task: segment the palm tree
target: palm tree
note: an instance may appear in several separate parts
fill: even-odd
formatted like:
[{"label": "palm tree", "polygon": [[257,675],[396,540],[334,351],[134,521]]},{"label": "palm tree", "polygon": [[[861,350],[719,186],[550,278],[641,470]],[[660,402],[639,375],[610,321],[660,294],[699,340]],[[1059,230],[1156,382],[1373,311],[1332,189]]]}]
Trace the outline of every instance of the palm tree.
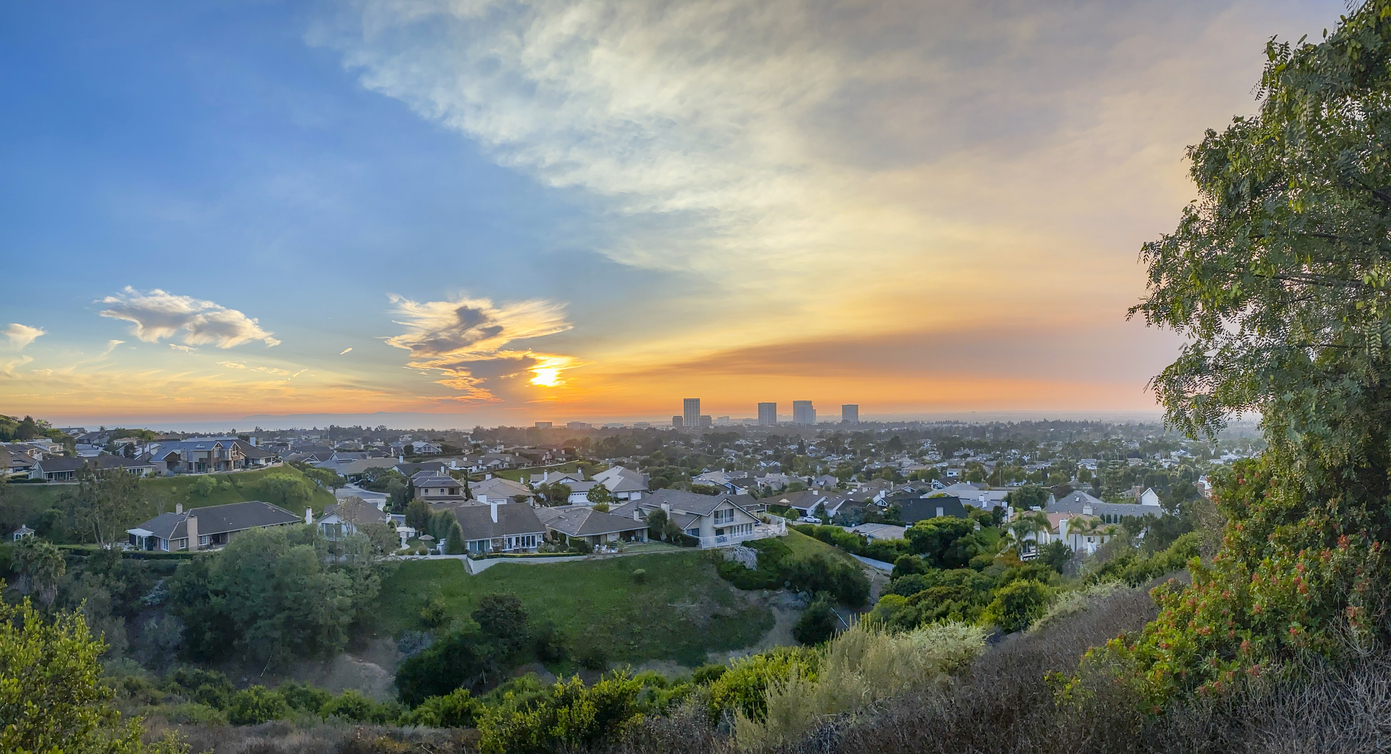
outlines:
[{"label": "palm tree", "polygon": [[1030,533],[1037,534],[1051,531],[1052,527],[1045,514],[1040,511],[1026,513],[1018,516],[1008,524],[1007,528],[1012,538],[1015,548],[1019,547]]},{"label": "palm tree", "polygon": [[15,547],[13,553],[13,566],[18,575],[18,589],[23,594],[36,593],[47,609],[51,606],[56,596],[58,584],[65,572],[66,564],[62,554],[56,546],[33,537],[25,537]]}]

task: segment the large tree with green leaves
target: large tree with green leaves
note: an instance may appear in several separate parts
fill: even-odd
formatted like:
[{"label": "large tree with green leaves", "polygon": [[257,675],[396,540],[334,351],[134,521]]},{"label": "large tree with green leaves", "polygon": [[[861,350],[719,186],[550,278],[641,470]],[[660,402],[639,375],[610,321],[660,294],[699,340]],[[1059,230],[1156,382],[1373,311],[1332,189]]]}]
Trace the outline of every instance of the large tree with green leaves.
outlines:
[{"label": "large tree with green leaves", "polygon": [[1356,8],[1320,43],[1270,43],[1258,116],[1236,119],[1222,132],[1210,131],[1189,153],[1199,198],[1185,208],[1177,230],[1143,247],[1149,269],[1149,297],[1131,311],[1155,326],[1171,328],[1189,339],[1180,357],[1153,381],[1172,423],[1193,435],[1214,434],[1233,413],[1259,413],[1268,447],[1261,461],[1239,464],[1219,481],[1216,501],[1228,520],[1222,547],[1210,567],[1195,565],[1193,586],[1161,593],[1162,615],[1138,637],[1111,648],[1134,668],[1131,676],[1153,704],[1190,692],[1217,693],[1241,678],[1305,653],[1334,654],[1344,645],[1388,640],[1386,545],[1391,529],[1391,247],[1391,0],[1372,0]]},{"label": "large tree with green leaves", "polygon": [[80,535],[102,546],[107,546],[126,539],[125,529],[137,522],[144,508],[145,496],[137,477],[123,469],[97,469],[85,464],[77,472],[78,485],[73,500],[74,525]]}]

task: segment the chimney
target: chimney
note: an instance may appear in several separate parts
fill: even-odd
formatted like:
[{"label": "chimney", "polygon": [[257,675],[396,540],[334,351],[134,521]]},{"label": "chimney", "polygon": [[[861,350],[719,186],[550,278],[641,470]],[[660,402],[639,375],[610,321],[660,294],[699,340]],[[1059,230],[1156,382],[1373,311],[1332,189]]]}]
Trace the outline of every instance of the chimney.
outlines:
[{"label": "chimney", "polygon": [[195,551],[198,549],[199,536],[197,523],[198,523],[197,517],[194,513],[190,513],[186,519],[186,532],[188,540],[188,550]]},{"label": "chimney", "polygon": [[498,508],[499,504],[496,501],[489,503],[492,522],[495,524],[498,522]]},{"label": "chimney", "polygon": [[183,514],[183,508],[182,503],[176,503],[176,507],[175,514]]},{"label": "chimney", "polygon": [[404,455],[402,454],[398,456],[398,463],[400,464],[404,464]]},{"label": "chimney", "polygon": [[1060,538],[1062,541],[1066,542],[1068,535],[1069,523],[1069,519],[1064,518],[1060,520],[1058,525]]},{"label": "chimney", "polygon": [[306,525],[313,525],[313,517],[312,508],[306,507],[304,515],[304,520]]},{"label": "chimney", "polygon": [[1093,510],[1092,506],[1088,504],[1089,505],[1084,505],[1083,510],[1084,515],[1093,515]]},{"label": "chimney", "polygon": [[669,515],[670,513],[670,505],[666,502],[662,502],[660,505],[662,511],[663,511]]},{"label": "chimney", "polygon": [[635,521],[641,521],[643,520],[639,509],[635,507],[632,514]]},{"label": "chimney", "polygon": [[543,484],[548,482],[549,472],[548,470],[547,470],[543,472],[543,478],[542,482]]}]

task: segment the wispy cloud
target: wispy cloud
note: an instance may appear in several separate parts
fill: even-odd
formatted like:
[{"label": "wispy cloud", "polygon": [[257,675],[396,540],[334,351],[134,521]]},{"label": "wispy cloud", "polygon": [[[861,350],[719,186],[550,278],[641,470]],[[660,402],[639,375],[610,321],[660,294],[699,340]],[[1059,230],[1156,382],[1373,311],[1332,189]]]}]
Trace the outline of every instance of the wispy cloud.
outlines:
[{"label": "wispy cloud", "polygon": [[571,328],[560,305],[545,301],[528,301],[498,305],[487,299],[461,298],[447,301],[419,302],[393,295],[394,315],[406,331],[385,341],[390,345],[410,351],[409,367],[443,375],[437,382],[464,393],[464,398],[487,400],[495,398],[489,386],[499,380],[520,375],[539,368],[547,369],[548,384],[575,361],[571,357],[538,353],[513,347],[519,342],[561,333]]},{"label": "wispy cloud", "polygon": [[235,309],[228,309],[213,302],[169,293],[159,289],[141,292],[127,286],[121,294],[106,297],[100,301],[108,307],[100,312],[100,316],[133,322],[132,334],[142,341],[152,343],[181,334],[184,346],[212,345],[224,349],[258,340],[271,347],[281,343],[261,327],[258,321]]},{"label": "wispy cloud", "polygon": [[228,361],[220,361],[216,363],[224,368],[233,369],[246,369],[247,367],[244,363]]},{"label": "wispy cloud", "polygon": [[190,346],[170,343],[168,347],[173,350],[189,354],[197,352],[196,348]]},{"label": "wispy cloud", "polygon": [[352,351],[353,349],[352,347],[348,347],[341,351],[339,355],[344,355]]},{"label": "wispy cloud", "polygon": [[15,350],[22,350],[47,332],[42,329],[17,323],[12,323],[5,329],[0,331],[0,335],[8,341],[8,347]]},{"label": "wispy cloud", "polygon": [[112,354],[117,347],[125,343],[125,340],[112,339],[107,342],[106,347],[97,358],[99,359],[104,358]]}]

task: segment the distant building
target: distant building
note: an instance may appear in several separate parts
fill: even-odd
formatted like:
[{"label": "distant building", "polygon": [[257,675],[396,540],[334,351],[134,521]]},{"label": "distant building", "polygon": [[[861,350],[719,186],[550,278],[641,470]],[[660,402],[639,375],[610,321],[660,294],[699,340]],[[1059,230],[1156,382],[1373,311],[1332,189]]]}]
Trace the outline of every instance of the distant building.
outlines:
[{"label": "distant building", "polygon": [[684,427],[684,420],[682,415],[674,415],[672,418],[672,427],[679,429]]},{"label": "distant building", "polygon": [[842,423],[849,424],[859,424],[859,408],[858,404],[842,404]]},{"label": "distant building", "polygon": [[708,429],[713,426],[712,417],[709,415],[699,415],[698,425],[700,429]]},{"label": "distant building", "polygon": [[793,420],[794,424],[805,425],[814,425],[816,422],[816,413],[811,401],[793,401]]},{"label": "distant building", "polygon": [[577,430],[590,429],[591,427],[590,423],[578,421],[572,421],[567,423],[567,428],[571,430]]},{"label": "distant building", "polygon": [[549,429],[553,427],[553,423],[549,421],[537,421],[534,426],[538,429]]},{"label": "distant building", "polygon": [[715,418],[715,426],[728,426],[731,424],[731,420],[729,416],[723,416]]},{"label": "distant building", "polygon": [[696,428],[700,426],[700,398],[687,398],[683,400],[683,426],[687,428]]},{"label": "distant building", "polygon": [[776,426],[777,422],[777,402],[764,402],[758,404],[758,424],[761,426]]}]

